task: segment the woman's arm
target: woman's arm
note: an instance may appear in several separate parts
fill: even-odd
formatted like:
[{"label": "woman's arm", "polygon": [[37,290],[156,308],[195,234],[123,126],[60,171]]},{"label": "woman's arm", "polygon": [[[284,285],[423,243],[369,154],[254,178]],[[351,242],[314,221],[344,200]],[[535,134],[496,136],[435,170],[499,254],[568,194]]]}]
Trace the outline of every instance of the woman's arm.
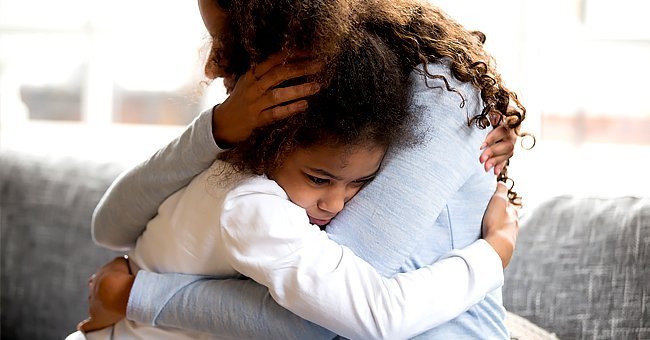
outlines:
[{"label": "woman's arm", "polygon": [[[293,63],[284,63],[284,56],[279,54],[270,58],[242,76],[237,82],[233,91],[224,103],[202,113],[181,135],[144,162],[120,175],[107,191],[93,213],[92,228],[93,239],[98,244],[114,250],[126,250],[134,246],[138,236],[142,233],[148,221],[155,215],[160,204],[169,196],[186,185],[198,174],[209,167],[221,150],[215,141],[225,145],[235,143],[246,138],[254,128],[305,110],[306,100],[297,100],[313,94],[319,90],[319,85],[312,83],[300,84],[278,89],[273,87],[288,79],[312,74],[319,71],[321,67],[319,63],[304,61]],[[256,70],[259,74],[257,76],[252,73]]]},{"label": "woman's arm", "polygon": [[212,109],[200,114],[181,135],[144,162],[120,175],[109,188],[100,201],[94,212],[92,222],[92,235],[95,242],[105,247],[116,250],[126,250],[134,246],[138,236],[142,233],[148,221],[154,217],[160,204],[169,196],[189,183],[193,177],[209,167],[214,161],[220,149],[214,141],[212,131]]}]

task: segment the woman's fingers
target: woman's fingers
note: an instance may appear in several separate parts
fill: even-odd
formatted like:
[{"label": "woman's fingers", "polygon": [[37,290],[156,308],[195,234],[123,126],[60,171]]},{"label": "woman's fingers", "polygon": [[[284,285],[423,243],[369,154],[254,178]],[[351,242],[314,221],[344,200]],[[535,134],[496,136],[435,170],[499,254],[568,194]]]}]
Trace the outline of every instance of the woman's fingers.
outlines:
[{"label": "woman's fingers", "polygon": [[252,67],[253,72],[253,76],[257,79],[261,79],[268,72],[273,68],[287,63],[288,60],[296,61],[300,59],[305,59],[310,57],[307,53],[300,53],[292,52],[290,55],[289,52],[281,52],[273,55],[268,58],[262,62]]},{"label": "woman's fingers", "polygon": [[263,111],[260,115],[260,123],[263,125],[269,124],[277,120],[283,119],[296,113],[301,112],[307,109],[308,104],[306,100],[301,100],[286,105],[276,106],[270,109]]},{"label": "woman's fingers", "polygon": [[252,74],[254,78],[259,79],[263,76],[272,68],[278,65],[285,63],[287,58],[287,53],[278,53],[271,56],[264,61],[256,65],[254,65],[251,69]]},{"label": "woman's fingers", "polygon": [[275,106],[310,96],[316,93],[320,90],[320,85],[315,82],[310,82],[293,86],[281,88],[276,88],[266,92],[259,101],[258,106],[262,111]]},{"label": "woman's fingers", "polygon": [[266,93],[268,91],[272,91],[272,89],[286,81],[296,78],[313,75],[319,72],[322,68],[322,64],[314,61],[305,61],[282,65],[278,65],[273,68],[258,80],[259,84],[258,91],[263,91],[258,94]]},{"label": "woman's fingers", "polygon": [[[305,110],[307,103],[303,99],[316,93],[320,90],[319,84],[314,82],[307,82],[298,78],[318,73],[322,67],[321,63],[308,60],[286,63],[287,58],[286,54],[277,54],[252,68],[229,86],[229,97],[220,105],[213,108],[213,134],[215,141],[221,145],[233,145],[246,139],[254,129],[290,115]],[[276,87],[279,84],[292,78],[301,83],[284,87]]]}]

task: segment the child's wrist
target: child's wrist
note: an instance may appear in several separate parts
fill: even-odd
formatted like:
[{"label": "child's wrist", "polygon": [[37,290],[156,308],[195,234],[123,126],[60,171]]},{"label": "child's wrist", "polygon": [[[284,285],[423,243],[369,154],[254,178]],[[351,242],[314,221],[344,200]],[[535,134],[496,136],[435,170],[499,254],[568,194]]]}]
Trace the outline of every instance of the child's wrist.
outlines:
[{"label": "child's wrist", "polygon": [[493,233],[485,237],[486,242],[492,247],[500,258],[501,259],[503,268],[507,267],[510,260],[514,251],[514,241],[507,237],[498,233]]}]

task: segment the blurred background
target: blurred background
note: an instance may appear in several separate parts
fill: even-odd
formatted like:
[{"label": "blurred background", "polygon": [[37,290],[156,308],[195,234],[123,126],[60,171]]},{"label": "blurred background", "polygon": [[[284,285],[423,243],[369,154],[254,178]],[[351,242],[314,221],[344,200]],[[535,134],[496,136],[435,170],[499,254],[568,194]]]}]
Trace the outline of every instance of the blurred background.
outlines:
[{"label": "blurred background", "polygon": [[[0,148],[46,155],[72,156],[84,159],[111,160],[131,164],[143,159],[175,136],[199,113],[224,99],[226,94],[219,80],[209,85],[203,82],[202,67],[207,39],[195,1],[179,0],[102,1],[92,0],[0,0]],[[645,17],[650,11],[650,0],[550,0],[546,1],[522,0],[483,1],[457,0],[432,1],[469,29],[483,31],[487,36],[486,47],[493,55],[508,86],[519,94],[529,113],[523,129],[537,136],[537,145],[529,152],[518,147],[510,172],[527,204],[534,205],[547,197],[566,194],[600,196],[650,195],[650,105],[648,80],[650,76],[650,28]]]}]

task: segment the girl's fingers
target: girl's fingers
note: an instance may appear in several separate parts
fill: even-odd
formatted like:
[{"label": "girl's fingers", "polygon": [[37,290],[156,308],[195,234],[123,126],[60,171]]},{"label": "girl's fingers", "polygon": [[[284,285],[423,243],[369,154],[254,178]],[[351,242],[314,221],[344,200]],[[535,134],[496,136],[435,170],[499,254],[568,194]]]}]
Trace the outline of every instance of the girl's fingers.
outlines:
[{"label": "girl's fingers", "polygon": [[509,158],[510,157],[504,156],[498,156],[500,157],[495,157],[491,159],[487,162],[485,163],[488,164],[489,162],[489,166],[486,166],[486,173],[490,168],[494,167],[494,174],[497,175],[501,172],[506,165]]},{"label": "girl's fingers", "polygon": [[259,126],[265,125],[284,118],[296,113],[301,112],[307,109],[308,104],[306,100],[301,100],[286,105],[278,106],[262,111],[260,115],[260,122]]},{"label": "girl's fingers", "polygon": [[[481,147],[481,150],[491,145],[500,141],[509,136],[509,132],[507,128],[504,126],[499,126],[488,133],[484,142]],[[516,135],[515,133],[515,137],[516,139]]]},{"label": "girl's fingers", "polygon": [[498,176],[501,172],[503,169],[503,167],[505,163],[503,163],[496,165],[494,168],[494,174]]},{"label": "girl's fingers", "polygon": [[490,159],[496,157],[502,156],[506,156],[506,159],[512,157],[514,153],[514,143],[510,141],[502,141],[491,145],[484,150],[481,155],[479,159],[481,163],[485,163]]},{"label": "girl's fingers", "polygon": [[501,155],[499,156],[493,156],[488,159],[484,164],[484,169],[486,172],[490,169],[497,166],[501,166],[501,170],[503,168],[510,157],[506,155]]},{"label": "girl's fingers", "polygon": [[260,100],[258,104],[261,110],[277,106],[284,103],[307,97],[316,93],[320,90],[320,84],[313,82],[282,88],[276,88],[266,92]]},{"label": "girl's fingers", "polygon": [[506,141],[502,141],[497,143],[493,144],[486,149],[486,151],[490,151],[491,155],[490,158],[498,156],[502,156],[504,155],[510,157],[514,154],[514,144],[510,142]]}]

